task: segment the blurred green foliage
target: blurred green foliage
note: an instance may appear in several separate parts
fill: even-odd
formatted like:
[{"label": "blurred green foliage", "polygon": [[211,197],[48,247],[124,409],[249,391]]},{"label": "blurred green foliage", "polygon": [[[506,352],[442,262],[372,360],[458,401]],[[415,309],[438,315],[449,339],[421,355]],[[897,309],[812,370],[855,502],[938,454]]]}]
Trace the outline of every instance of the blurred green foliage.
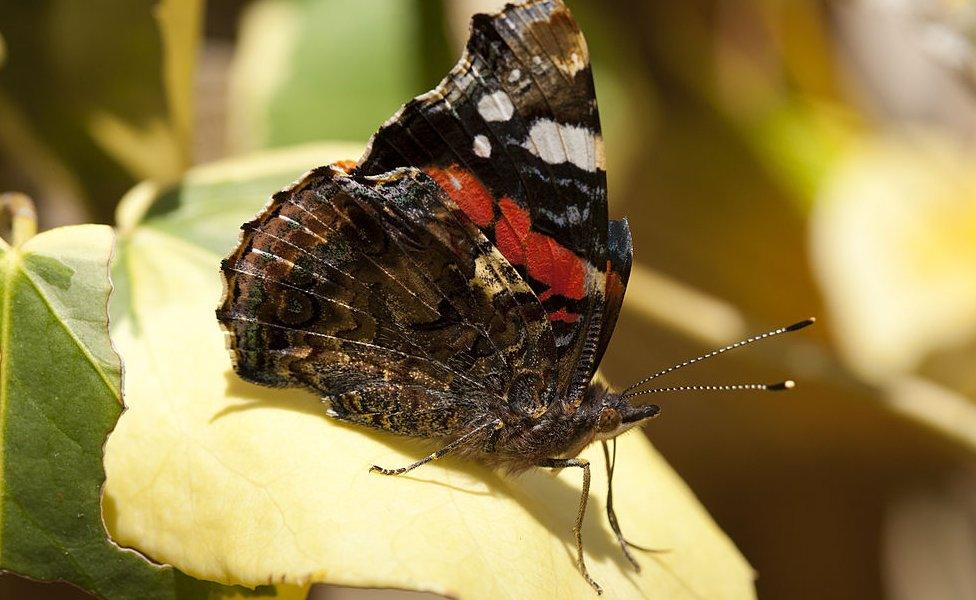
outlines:
[{"label": "blurred green foliage", "polygon": [[243,19],[239,49],[230,80],[231,147],[238,151],[281,146],[324,139],[341,140],[364,140],[407,99],[432,87],[450,67],[439,6],[423,0],[393,2],[350,0],[261,0],[250,5]]},{"label": "blurred green foliage", "polygon": [[[118,197],[138,179],[150,175],[174,175],[185,160],[167,130],[168,111],[161,73],[162,46],[152,10],[155,1],[147,0],[132,1],[102,0],[81,3],[68,0],[45,2],[7,2],[0,4],[0,31],[6,40],[7,60],[0,69],[0,144],[5,181],[20,183],[19,187],[53,192],[51,197],[40,195],[43,216],[49,200],[68,211],[68,218],[108,222]],[[126,148],[124,152],[105,140],[115,131],[104,132],[106,123],[157,138],[152,173],[135,173],[123,160],[142,148]],[[133,135],[133,145],[139,145],[138,136]]]}]

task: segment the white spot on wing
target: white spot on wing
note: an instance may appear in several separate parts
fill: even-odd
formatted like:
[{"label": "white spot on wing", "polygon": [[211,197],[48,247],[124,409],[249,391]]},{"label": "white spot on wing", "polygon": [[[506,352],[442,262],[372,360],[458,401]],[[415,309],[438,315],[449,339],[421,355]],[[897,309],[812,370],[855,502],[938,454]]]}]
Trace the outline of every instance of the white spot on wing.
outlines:
[{"label": "white spot on wing", "polygon": [[516,68],[511,71],[507,80],[511,83],[518,81],[521,77],[521,71]]},{"label": "white spot on wing", "polygon": [[508,121],[514,115],[514,107],[508,95],[503,91],[497,91],[483,96],[478,103],[478,111],[482,118],[489,122],[496,121]]},{"label": "white spot on wing", "polygon": [[473,150],[474,154],[482,158],[489,158],[491,155],[492,147],[490,142],[486,136],[478,134],[480,135],[475,136],[473,144]]},{"label": "white spot on wing", "polygon": [[605,168],[605,162],[601,138],[588,128],[575,125],[561,124],[548,119],[539,119],[530,127],[529,136],[522,145],[527,150],[549,164],[559,164],[569,162],[584,170],[592,172]]}]

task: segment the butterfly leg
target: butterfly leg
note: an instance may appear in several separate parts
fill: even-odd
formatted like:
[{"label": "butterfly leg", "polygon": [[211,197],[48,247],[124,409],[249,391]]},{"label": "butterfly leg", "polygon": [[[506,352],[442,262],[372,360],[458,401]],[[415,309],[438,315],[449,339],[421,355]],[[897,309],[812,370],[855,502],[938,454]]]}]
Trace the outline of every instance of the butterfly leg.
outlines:
[{"label": "butterfly leg", "polygon": [[387,469],[374,465],[370,468],[370,472],[376,472],[386,475],[394,476],[403,474],[414,469],[444,456],[456,450],[467,443],[474,437],[487,428],[497,426],[498,422],[494,421],[477,427],[431,454],[407,466],[394,469]]},{"label": "butterfly leg", "polygon": [[652,549],[641,546],[628,541],[624,536],[620,527],[613,505],[612,482],[616,456],[616,440],[614,437],[612,455],[606,440],[601,441],[603,449],[607,471],[608,487],[606,499],[607,516],[612,530],[617,538],[623,553],[638,573],[642,570],[631,553],[629,549],[632,548],[644,551],[653,551]]},{"label": "butterfly leg", "polygon": [[590,464],[588,460],[575,458],[571,459],[563,459],[551,458],[540,461],[537,466],[548,468],[559,469],[567,467],[578,467],[583,469],[583,486],[577,515],[573,531],[575,535],[579,568],[582,575],[598,594],[602,594],[602,588],[589,575],[585,563],[581,532],[588,498],[590,483]]}]

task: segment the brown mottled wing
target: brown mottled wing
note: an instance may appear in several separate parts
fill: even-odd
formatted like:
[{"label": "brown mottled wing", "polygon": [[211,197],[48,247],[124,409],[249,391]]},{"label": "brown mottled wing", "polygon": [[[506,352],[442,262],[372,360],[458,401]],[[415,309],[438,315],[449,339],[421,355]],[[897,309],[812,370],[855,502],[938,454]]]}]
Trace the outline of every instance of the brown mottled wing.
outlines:
[{"label": "brown mottled wing", "polygon": [[559,393],[570,403],[578,402],[593,370],[592,364],[602,327],[608,228],[603,144],[587,48],[579,28],[566,7],[559,0],[534,0],[518,5],[509,5],[497,15],[475,15],[464,56],[437,88],[409,102],[374,135],[356,173],[379,174],[401,166],[416,166],[430,174],[522,275],[543,304],[556,336]]},{"label": "brown mottled wing", "polygon": [[433,180],[416,169],[402,169],[378,177],[350,176],[335,166],[316,170],[294,187],[279,193],[255,220],[245,225],[241,244],[222,266],[228,289],[217,315],[229,333],[237,372],[245,379],[272,386],[301,386],[314,390],[330,403],[331,416],[403,434],[451,436],[461,434],[508,407],[531,413],[555,393],[544,388],[554,377],[554,340],[544,311],[526,284]]}]

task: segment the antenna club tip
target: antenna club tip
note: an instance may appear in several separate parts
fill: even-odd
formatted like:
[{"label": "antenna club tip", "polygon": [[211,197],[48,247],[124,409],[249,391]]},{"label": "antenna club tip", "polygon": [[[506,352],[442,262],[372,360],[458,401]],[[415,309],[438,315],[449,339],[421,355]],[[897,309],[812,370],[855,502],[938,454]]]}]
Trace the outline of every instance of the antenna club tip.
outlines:
[{"label": "antenna club tip", "polygon": [[771,391],[777,391],[790,390],[796,388],[796,383],[792,380],[788,380],[770,385],[766,387]]},{"label": "antenna club tip", "polygon": [[793,324],[787,327],[786,326],[786,331],[791,332],[799,330],[809,326],[816,322],[816,317],[811,317],[804,320]]}]

